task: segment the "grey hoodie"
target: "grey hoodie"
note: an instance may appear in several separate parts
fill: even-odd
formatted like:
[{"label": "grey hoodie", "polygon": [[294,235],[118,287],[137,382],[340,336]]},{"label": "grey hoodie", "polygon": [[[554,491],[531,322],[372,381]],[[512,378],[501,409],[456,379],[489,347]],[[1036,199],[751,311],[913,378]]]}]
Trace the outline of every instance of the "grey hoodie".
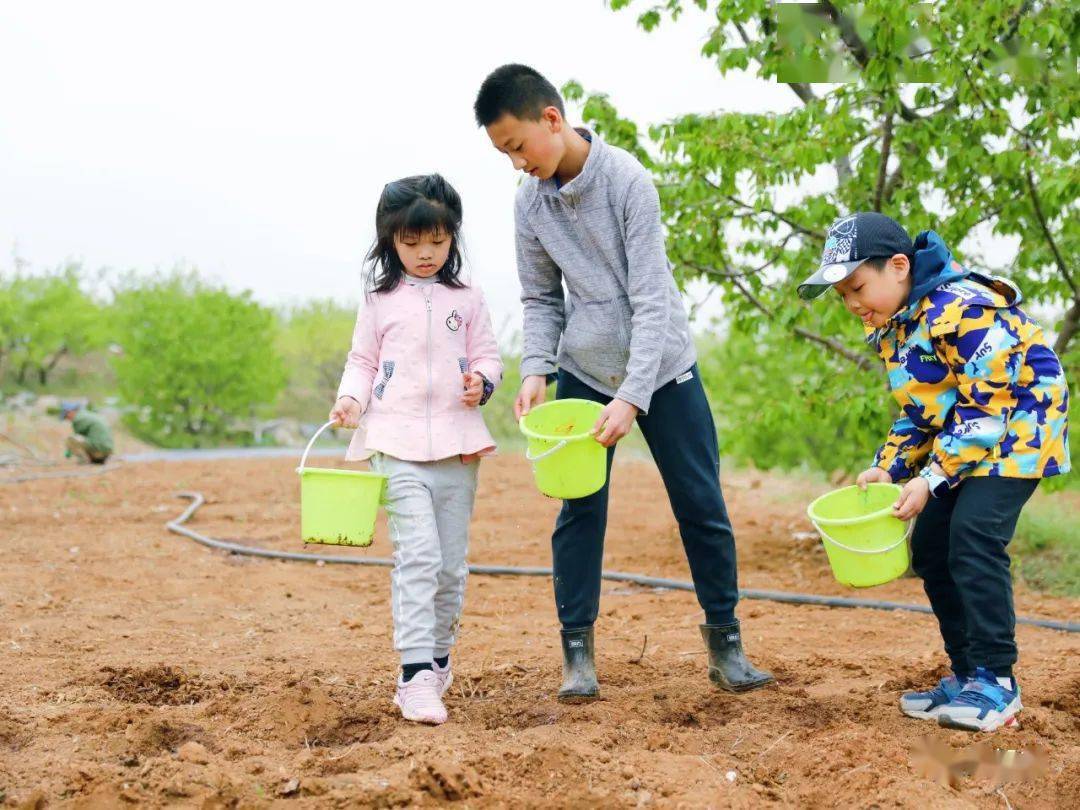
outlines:
[{"label": "grey hoodie", "polygon": [[561,367],[601,393],[624,400],[647,412],[654,391],[689,369],[696,359],[686,312],[666,256],[658,194],[646,169],[629,152],[607,144],[595,134],[582,131],[592,142],[582,173],[560,188],[553,179],[525,178],[518,191],[515,206],[517,264],[524,308],[522,376],[548,374]]}]

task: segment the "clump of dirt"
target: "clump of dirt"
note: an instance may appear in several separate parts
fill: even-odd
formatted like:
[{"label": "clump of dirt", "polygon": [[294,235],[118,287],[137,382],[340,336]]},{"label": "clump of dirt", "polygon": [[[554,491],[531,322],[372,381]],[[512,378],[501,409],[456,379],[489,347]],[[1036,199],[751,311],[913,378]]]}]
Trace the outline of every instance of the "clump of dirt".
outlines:
[{"label": "clump of dirt", "polygon": [[1050,707],[1067,713],[1080,720],[1080,675],[1067,681],[1042,700],[1042,705]]},{"label": "clump of dirt", "polygon": [[141,703],[156,706],[171,706],[198,703],[218,689],[197,676],[192,676],[180,669],[166,665],[159,665],[147,668],[106,667],[101,670],[102,677],[100,683],[115,699],[131,703]]},{"label": "clump of dirt", "polygon": [[886,680],[883,685],[884,689],[902,692],[911,690],[928,688],[950,674],[951,670],[947,664],[940,663],[934,666],[908,670]]},{"label": "clump of dirt", "polygon": [[483,795],[483,785],[479,774],[468,765],[440,761],[417,763],[410,774],[411,782],[416,789],[436,800],[445,801],[458,801]]},{"label": "clump of dirt", "polygon": [[381,711],[376,714],[348,714],[330,722],[313,724],[304,731],[310,746],[334,747],[378,742],[389,738],[394,732],[397,721],[385,711]]},{"label": "clump of dirt", "polygon": [[185,722],[144,718],[130,724],[125,734],[131,752],[138,755],[152,756],[165,752],[175,752],[186,742],[195,742],[213,751],[217,747],[212,738],[202,726]]},{"label": "clump of dirt", "polygon": [[560,713],[557,707],[538,705],[520,707],[512,706],[500,702],[482,706],[477,710],[478,718],[486,729],[492,730],[505,728],[514,729],[526,729],[554,725],[559,721]]},{"label": "clump of dirt", "polygon": [[0,751],[6,750],[12,752],[18,751],[31,741],[32,736],[28,728],[18,721],[5,713],[0,713]]}]

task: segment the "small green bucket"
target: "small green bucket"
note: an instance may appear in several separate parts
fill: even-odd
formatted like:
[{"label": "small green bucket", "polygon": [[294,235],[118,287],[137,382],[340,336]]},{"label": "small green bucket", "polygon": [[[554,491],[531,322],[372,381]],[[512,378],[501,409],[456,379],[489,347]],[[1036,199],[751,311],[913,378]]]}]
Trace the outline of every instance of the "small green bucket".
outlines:
[{"label": "small green bucket", "polygon": [[548,497],[563,499],[577,499],[593,494],[604,486],[607,476],[607,449],[596,440],[591,431],[604,408],[600,403],[582,399],[562,399],[541,404],[520,418],[519,427],[528,440],[527,458],[533,465],[535,481],[539,490]]},{"label": "small green bucket", "polygon": [[892,515],[892,507],[902,490],[897,484],[871,483],[865,492],[857,486],[846,487],[826,494],[813,501],[808,508],[808,516],[820,534],[834,575],[840,583],[860,588],[876,586],[898,578],[907,570],[909,563],[908,536],[912,527]]},{"label": "small green bucket", "polygon": [[372,543],[377,513],[386,484],[387,476],[371,472],[306,467],[305,463],[312,446],[322,432],[335,423],[329,421],[315,433],[304,452],[298,470],[301,481],[301,533],[303,542],[334,545],[368,546]]}]

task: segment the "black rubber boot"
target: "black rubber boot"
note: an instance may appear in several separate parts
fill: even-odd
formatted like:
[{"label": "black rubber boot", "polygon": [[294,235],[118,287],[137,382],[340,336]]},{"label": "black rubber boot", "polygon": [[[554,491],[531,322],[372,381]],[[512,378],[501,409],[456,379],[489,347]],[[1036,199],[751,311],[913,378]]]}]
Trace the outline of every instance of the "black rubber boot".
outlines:
[{"label": "black rubber boot", "polygon": [[730,624],[720,625],[700,625],[701,632],[707,648],[709,660],[709,677],[711,681],[727,691],[742,692],[753,690],[774,682],[774,677],[768,672],[756,669],[746,658],[742,646],[739,621]]},{"label": "black rubber boot", "polygon": [[558,701],[571,703],[591,701],[599,697],[599,691],[594,662],[594,636],[592,627],[567,630],[561,630],[562,647],[564,660],[563,667],[563,682],[558,693]]}]

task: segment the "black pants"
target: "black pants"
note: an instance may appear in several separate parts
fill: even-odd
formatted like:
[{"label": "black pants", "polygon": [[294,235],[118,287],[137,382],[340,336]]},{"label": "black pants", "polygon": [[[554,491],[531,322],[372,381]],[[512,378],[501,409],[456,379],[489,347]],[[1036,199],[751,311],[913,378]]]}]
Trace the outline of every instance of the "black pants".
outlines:
[{"label": "black pants", "polygon": [[[692,378],[681,383],[672,381],[654,392],[648,414],[639,416],[637,420],[662,477],[681,534],[699,601],[709,624],[732,623],[738,598],[735,542],[720,486],[718,442],[710,408],[695,365],[691,368]],[[566,629],[591,626],[598,616],[604,539],[607,520],[609,481],[599,492],[584,498],[564,501],[552,538],[555,599],[559,620]],[[579,398],[607,404],[611,398],[597,392],[564,370],[559,372],[556,399]],[[609,448],[607,461],[609,476],[615,448]]]},{"label": "black pants", "polygon": [[980,477],[969,478],[940,498],[931,498],[915,523],[912,538],[912,568],[924,580],[924,588],[939,623],[946,650],[955,672],[969,675],[978,666],[1003,675],[1017,660],[1014,610],[1009,556],[1005,548],[1012,538],[1022,508],[1038,486],[1038,479]]}]

